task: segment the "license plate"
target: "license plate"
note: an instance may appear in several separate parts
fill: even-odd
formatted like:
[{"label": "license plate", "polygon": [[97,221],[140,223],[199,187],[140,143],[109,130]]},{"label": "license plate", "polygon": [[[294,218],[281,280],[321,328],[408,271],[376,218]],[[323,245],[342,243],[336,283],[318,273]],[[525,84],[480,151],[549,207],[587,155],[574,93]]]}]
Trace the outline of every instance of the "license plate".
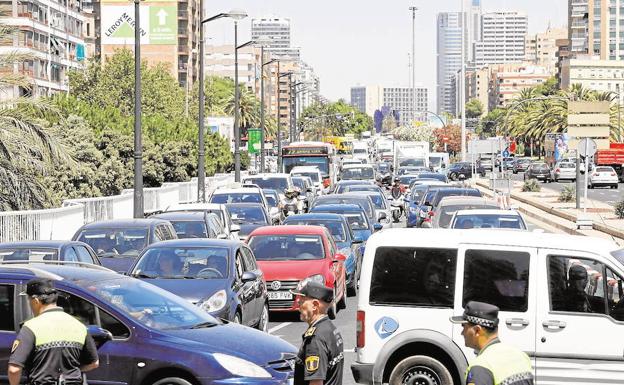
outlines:
[{"label": "license plate", "polygon": [[284,291],[279,291],[277,292],[268,292],[268,296],[269,300],[289,300],[293,299],[293,297],[292,293]]}]

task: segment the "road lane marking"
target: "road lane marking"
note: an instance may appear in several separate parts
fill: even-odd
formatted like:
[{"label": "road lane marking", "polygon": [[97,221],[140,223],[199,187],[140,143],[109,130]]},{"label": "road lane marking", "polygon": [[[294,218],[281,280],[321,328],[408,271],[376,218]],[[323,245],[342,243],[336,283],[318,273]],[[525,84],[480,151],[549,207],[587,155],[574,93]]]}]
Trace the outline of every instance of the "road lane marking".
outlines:
[{"label": "road lane marking", "polygon": [[272,334],[277,331],[281,329],[290,325],[292,323],[290,322],[284,322],[268,330],[268,333],[271,334]]}]

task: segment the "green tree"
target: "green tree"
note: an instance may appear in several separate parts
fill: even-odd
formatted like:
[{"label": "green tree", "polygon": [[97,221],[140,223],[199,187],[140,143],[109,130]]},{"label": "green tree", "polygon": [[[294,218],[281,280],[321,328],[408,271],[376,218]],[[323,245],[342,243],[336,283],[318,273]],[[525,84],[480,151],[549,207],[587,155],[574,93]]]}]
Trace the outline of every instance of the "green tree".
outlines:
[{"label": "green tree", "polygon": [[466,117],[470,119],[482,117],[484,108],[480,100],[474,98],[472,99],[471,99],[467,102],[465,107],[466,111]]}]

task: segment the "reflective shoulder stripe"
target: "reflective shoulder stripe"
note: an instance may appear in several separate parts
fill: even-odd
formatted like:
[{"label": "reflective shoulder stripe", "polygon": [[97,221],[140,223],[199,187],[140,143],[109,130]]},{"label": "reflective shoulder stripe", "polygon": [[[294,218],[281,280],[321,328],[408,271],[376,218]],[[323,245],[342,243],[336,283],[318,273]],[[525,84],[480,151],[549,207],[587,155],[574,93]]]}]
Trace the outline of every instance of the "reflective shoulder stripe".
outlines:
[{"label": "reflective shoulder stripe", "polygon": [[87,329],[82,323],[73,317],[61,311],[55,311],[51,312],[46,312],[24,323],[35,335],[35,348],[42,348],[64,346],[83,346],[87,333]]},{"label": "reflective shoulder stripe", "polygon": [[512,346],[502,343],[497,343],[490,346],[471,363],[466,373],[468,373],[473,366],[479,366],[488,369],[494,377],[495,385],[510,385],[522,380],[533,378],[533,371],[530,359],[525,353]]}]

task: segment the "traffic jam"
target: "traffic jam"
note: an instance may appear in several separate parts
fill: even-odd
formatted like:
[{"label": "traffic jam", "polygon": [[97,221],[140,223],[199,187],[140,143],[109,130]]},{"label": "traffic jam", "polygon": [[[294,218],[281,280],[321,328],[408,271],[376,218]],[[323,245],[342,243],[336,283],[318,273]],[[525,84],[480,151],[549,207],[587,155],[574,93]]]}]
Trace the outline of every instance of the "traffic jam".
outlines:
[{"label": "traffic jam", "polygon": [[[326,287],[332,295],[326,314],[333,320],[350,305],[355,315],[340,333],[356,336],[352,359],[344,368],[344,381],[366,384],[462,384],[475,352],[464,344],[463,327],[448,320],[461,315],[472,300],[498,306],[500,339],[528,353],[537,384],[624,384],[624,300],[624,252],[613,240],[548,233],[531,225],[519,211],[491,198],[472,182],[499,167],[543,181],[577,178],[566,159],[552,168],[526,158],[506,158],[499,152],[468,162],[452,161],[447,152],[431,152],[429,143],[399,141],[385,135],[366,135],[361,139],[331,136],[320,142],[297,142],[284,145],[269,169],[243,174],[240,182],[216,188],[204,202],[178,203],[142,219],[97,221],[85,224],[68,240],[0,243],[0,346],[5,367],[21,325],[33,316],[28,304],[21,295],[32,278],[52,279],[59,294],[58,305],[86,326],[98,349],[99,367],[87,374],[91,384],[189,385],[210,384],[294,384],[299,347],[270,332],[270,322],[285,315],[297,320],[302,335],[307,325],[299,320],[301,290],[311,282]],[[595,165],[588,183],[592,187],[599,185],[618,186],[609,166]],[[306,360],[306,370],[316,369]]]}]

